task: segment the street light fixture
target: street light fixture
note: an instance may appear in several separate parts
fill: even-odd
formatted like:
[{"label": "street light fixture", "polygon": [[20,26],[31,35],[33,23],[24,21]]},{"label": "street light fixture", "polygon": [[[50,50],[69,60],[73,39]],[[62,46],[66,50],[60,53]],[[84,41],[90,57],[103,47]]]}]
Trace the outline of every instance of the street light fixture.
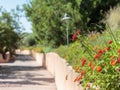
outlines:
[{"label": "street light fixture", "polygon": [[68,32],[69,22],[68,21],[70,18],[67,13],[65,13],[63,19],[62,17],[61,21],[65,21],[67,25],[66,28],[66,34],[67,42],[67,46],[69,46],[69,36]]}]

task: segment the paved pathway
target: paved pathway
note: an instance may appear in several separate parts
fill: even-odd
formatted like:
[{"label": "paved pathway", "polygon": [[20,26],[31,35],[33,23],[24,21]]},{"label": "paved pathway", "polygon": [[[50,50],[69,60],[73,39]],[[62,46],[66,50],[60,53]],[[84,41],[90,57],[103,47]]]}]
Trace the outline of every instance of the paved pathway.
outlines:
[{"label": "paved pathway", "polygon": [[31,56],[22,55],[18,55],[16,60],[14,62],[8,63],[4,63],[0,64],[1,68],[0,66],[0,90],[57,90],[55,84],[54,77],[46,70],[42,67],[39,66],[35,61]]}]

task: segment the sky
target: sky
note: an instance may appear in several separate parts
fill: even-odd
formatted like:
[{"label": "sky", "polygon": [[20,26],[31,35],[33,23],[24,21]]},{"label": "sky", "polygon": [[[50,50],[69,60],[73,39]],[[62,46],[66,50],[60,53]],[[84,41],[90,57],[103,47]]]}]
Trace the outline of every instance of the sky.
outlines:
[{"label": "sky", "polygon": [[[30,1],[28,0],[0,0],[0,6],[1,6],[6,10],[9,12],[12,10],[10,9],[15,9],[18,4],[20,7],[24,4],[28,3]],[[31,33],[32,32],[31,27],[30,21],[29,23],[27,19],[25,18],[27,17],[21,17],[20,20],[22,24],[25,29],[23,32],[27,32]]]}]

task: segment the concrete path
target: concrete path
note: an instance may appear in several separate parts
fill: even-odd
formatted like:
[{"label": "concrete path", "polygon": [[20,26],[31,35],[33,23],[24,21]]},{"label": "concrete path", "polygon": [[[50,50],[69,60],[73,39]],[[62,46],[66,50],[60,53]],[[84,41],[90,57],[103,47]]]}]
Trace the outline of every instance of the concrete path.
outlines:
[{"label": "concrete path", "polygon": [[57,90],[55,84],[54,77],[46,70],[42,67],[39,66],[36,62],[31,56],[23,55],[18,55],[16,60],[14,62],[8,63],[4,63],[0,64],[0,90]]}]

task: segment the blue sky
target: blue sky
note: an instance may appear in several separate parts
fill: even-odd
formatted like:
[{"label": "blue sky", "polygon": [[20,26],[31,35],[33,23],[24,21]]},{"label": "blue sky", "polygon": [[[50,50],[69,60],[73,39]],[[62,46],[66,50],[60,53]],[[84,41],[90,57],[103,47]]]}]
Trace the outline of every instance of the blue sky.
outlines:
[{"label": "blue sky", "polygon": [[[24,4],[29,2],[29,0],[0,0],[0,6],[1,6],[5,9],[10,12],[12,10],[10,9],[15,9],[17,5],[22,6]],[[32,32],[31,27],[30,21],[29,23],[26,18],[27,17],[23,17],[21,18],[20,19],[20,20],[25,29],[26,30],[22,32]]]}]

